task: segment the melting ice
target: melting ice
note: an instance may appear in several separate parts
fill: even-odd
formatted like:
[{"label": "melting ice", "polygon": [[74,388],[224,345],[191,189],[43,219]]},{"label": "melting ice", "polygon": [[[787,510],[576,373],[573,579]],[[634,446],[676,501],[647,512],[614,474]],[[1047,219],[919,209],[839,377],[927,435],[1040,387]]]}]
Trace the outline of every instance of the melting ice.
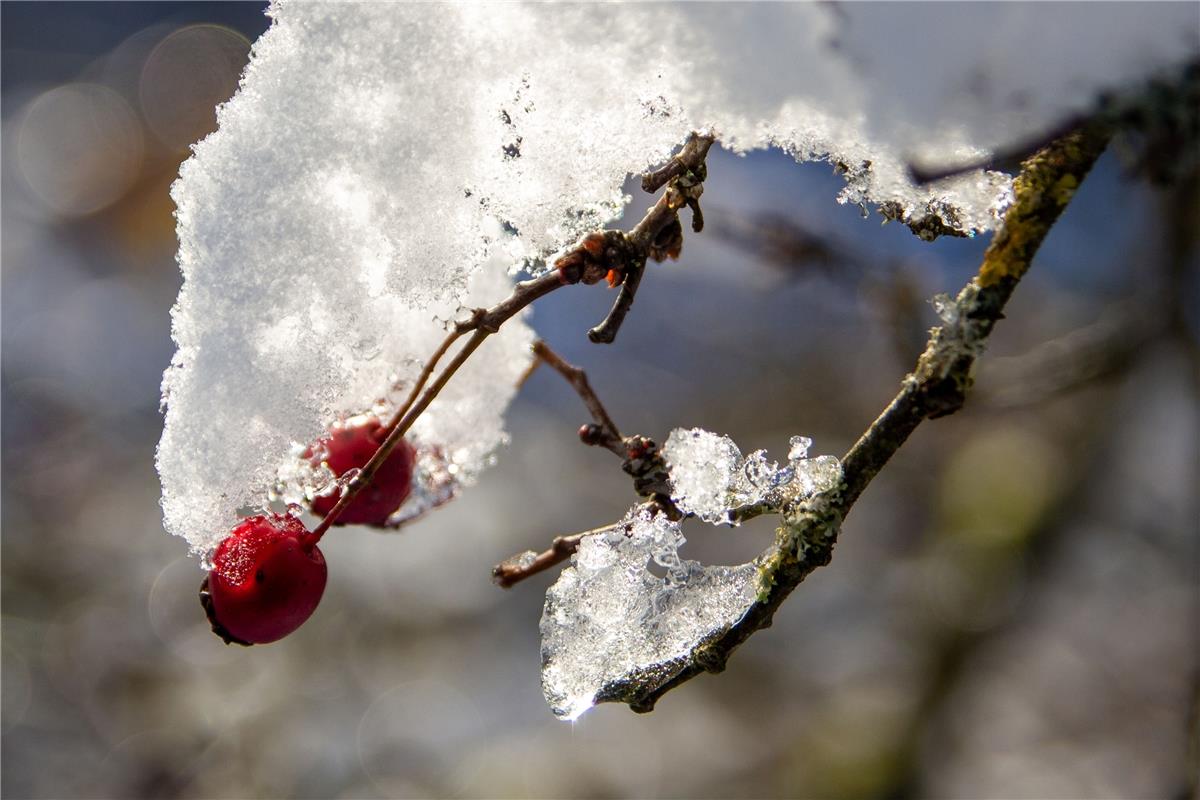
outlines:
[{"label": "melting ice", "polygon": [[765,450],[757,450],[745,457],[730,437],[695,428],[689,429],[677,428],[671,432],[663,449],[673,489],[672,497],[680,509],[712,524],[731,522],[734,509],[766,502],[776,506],[834,488],[842,477],[840,464],[835,457],[826,455],[810,459],[807,454],[812,440],[801,436],[791,437],[787,462],[782,466],[768,458]]},{"label": "melting ice", "polygon": [[[680,558],[679,549],[685,540],[677,523],[636,506],[619,524],[607,532],[584,538],[570,565],[548,591],[541,622],[544,695],[557,716],[573,720],[597,702],[630,699],[664,685],[684,668],[692,651],[734,625],[754,603],[758,590],[758,568],[753,562],[731,567],[707,566]],[[784,504],[837,488],[842,478],[841,464],[833,456],[808,457],[809,438],[792,437],[787,462],[781,467],[760,450],[744,457],[730,438],[699,429],[675,429],[664,447],[678,507],[711,523],[727,522],[732,509],[761,502]]]},{"label": "melting ice", "polygon": [[[754,602],[757,590],[757,569],[752,563],[734,567],[705,567],[696,562],[681,560],[677,551],[684,541],[678,524],[637,507],[609,532],[585,537],[572,561],[547,593],[541,624],[544,695],[556,716],[572,720],[601,700],[622,699],[628,691],[647,692],[671,680],[685,665],[689,654],[700,644],[734,625]],[[660,577],[648,568],[652,562],[665,574]]]}]

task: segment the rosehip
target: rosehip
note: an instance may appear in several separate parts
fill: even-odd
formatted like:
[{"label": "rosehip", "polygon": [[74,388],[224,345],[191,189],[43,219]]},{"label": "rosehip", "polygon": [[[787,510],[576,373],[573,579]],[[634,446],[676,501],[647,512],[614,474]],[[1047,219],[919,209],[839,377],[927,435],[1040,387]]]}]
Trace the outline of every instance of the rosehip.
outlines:
[{"label": "rosehip", "polygon": [[[399,508],[411,491],[415,454],[410,444],[402,439],[372,477],[370,483],[361,490],[339,516],[335,524],[356,524],[381,525]],[[341,477],[351,470],[363,468],[386,438],[386,431],[378,418],[371,416],[365,422],[336,424],[331,428],[330,435],[320,440],[314,452],[307,454],[314,466],[324,462],[336,476]],[[340,487],[331,494],[314,498],[311,504],[312,512],[323,517],[331,511],[342,495]]]},{"label": "rosehip", "polygon": [[215,633],[226,641],[245,645],[270,643],[288,635],[306,621],[318,605],[327,581],[326,563],[311,534],[300,521],[288,515],[275,514],[270,516],[260,515],[245,519],[220,543],[214,557],[214,565],[201,587],[201,600]]}]

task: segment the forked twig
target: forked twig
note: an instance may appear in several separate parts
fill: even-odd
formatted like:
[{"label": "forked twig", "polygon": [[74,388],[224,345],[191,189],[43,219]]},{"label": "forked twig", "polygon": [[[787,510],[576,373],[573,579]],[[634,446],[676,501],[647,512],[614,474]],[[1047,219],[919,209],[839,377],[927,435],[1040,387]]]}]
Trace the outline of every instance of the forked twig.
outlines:
[{"label": "forked twig", "polygon": [[394,414],[387,430],[390,432],[391,426],[398,423],[413,405],[440,360],[452,345],[465,331],[459,329],[457,324],[453,331],[444,340],[427,362],[405,401]]},{"label": "forked twig", "polygon": [[[595,422],[581,426],[579,433],[584,444],[603,447],[622,459],[622,469],[633,479],[636,493],[648,498],[644,505],[655,513],[662,513],[675,520],[683,516],[667,493],[665,464],[655,442],[641,435],[622,436],[619,430],[591,385],[584,370],[569,363],[541,339],[531,346],[536,358],[526,376],[537,366],[544,363],[562,376],[580,397]],[[621,523],[614,524],[571,536],[556,538],[549,549],[536,556],[531,551],[511,557],[493,568],[493,578],[502,588],[508,588],[526,578],[564,561],[574,552],[583,536],[611,529]]]},{"label": "forked twig", "polygon": [[[959,294],[942,327],[934,328],[923,354],[895,397],[842,459],[844,480],[838,491],[821,494],[797,507],[744,509],[747,516],[777,512],[784,518],[775,543],[756,560],[760,578],[759,596],[739,620],[692,651],[678,672],[665,681],[650,675],[646,681],[630,680],[603,699],[624,702],[637,712],[649,712],[662,695],[701,673],[721,671],[730,654],[755,632],[769,626],[780,605],[812,571],[830,562],[841,522],[870,482],[923,421],[951,414],[960,409],[971,385],[971,369],[1007,303],[1045,237],[1108,142],[1111,130],[1104,124],[1094,124],[1055,141],[1028,160],[1014,186],[1015,200],[984,256],[976,276]],[[514,564],[538,564],[539,572],[568,558],[573,536],[542,554]],[[523,574],[521,569],[502,569],[505,585],[513,585]]]},{"label": "forked twig", "polygon": [[543,340],[538,340],[531,346],[537,363],[544,363],[561,375],[580,397],[594,420],[594,425],[585,425],[581,430],[581,436],[586,444],[603,446],[623,458],[627,456],[620,431],[592,387],[584,370],[569,363],[557,353]]},{"label": "forked twig", "polygon": [[682,229],[678,221],[678,210],[687,205],[693,212],[693,231],[699,232],[703,226],[703,218],[698,201],[707,175],[706,157],[714,141],[713,137],[694,134],[685,145],[682,151],[664,167],[644,176],[642,186],[650,193],[665,185],[669,187],[640,222],[625,237],[629,247],[624,263],[610,274],[610,280],[622,287],[607,317],[587,334],[594,343],[612,343],[634,301],[648,259],[659,261],[678,257],[682,243]]}]

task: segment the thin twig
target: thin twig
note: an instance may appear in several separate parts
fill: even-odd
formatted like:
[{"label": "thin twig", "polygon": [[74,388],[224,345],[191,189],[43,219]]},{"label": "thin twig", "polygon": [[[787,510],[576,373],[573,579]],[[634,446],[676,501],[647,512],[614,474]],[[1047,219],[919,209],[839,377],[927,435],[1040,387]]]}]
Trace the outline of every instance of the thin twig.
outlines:
[{"label": "thin twig", "polygon": [[580,428],[579,437],[586,445],[603,447],[622,459],[622,469],[633,479],[635,491],[641,496],[648,498],[649,507],[656,513],[662,512],[674,521],[684,517],[670,496],[666,465],[658,444],[648,437],[636,434],[623,436],[588,381],[585,371],[571,364],[556,353],[543,341],[539,340],[533,347],[538,361],[545,363],[563,376],[579,395],[595,421]]},{"label": "thin twig", "polygon": [[618,296],[610,312],[602,322],[588,331],[588,339],[595,343],[609,344],[613,342],[628,312],[632,306],[635,296],[645,270],[645,262],[641,261],[630,265],[626,272],[625,278],[620,287]]},{"label": "thin twig", "polygon": [[643,190],[648,193],[654,193],[672,179],[694,169],[696,165],[705,161],[709,149],[714,140],[712,136],[694,134],[681,151],[663,166],[658,169],[643,175],[641,185]]},{"label": "thin twig", "polygon": [[492,572],[494,582],[501,588],[510,588],[515,584],[565,561],[576,552],[580,543],[585,536],[612,530],[616,525],[610,525],[568,536],[556,537],[549,548],[529,559],[517,555],[495,566]]},{"label": "thin twig", "polygon": [[569,363],[557,353],[543,340],[538,340],[531,346],[537,362],[544,363],[557,372],[567,381],[580,397],[599,429],[594,436],[589,437],[588,444],[597,444],[605,447],[623,458],[627,455],[620,432],[601,401],[592,388],[584,370]]},{"label": "thin twig", "polygon": [[311,541],[318,541],[352,501],[357,494],[369,485],[375,473],[388,457],[420,414],[424,411],[453,375],[492,332],[478,328],[471,337],[439,375],[436,381],[425,391],[417,402],[404,417],[398,420],[394,419],[389,423],[390,432],[373,456],[347,485],[335,505],[310,535]]},{"label": "thin twig", "polygon": [[1004,169],[1010,165],[1016,167],[1027,158],[1078,128],[1082,121],[1080,117],[1072,117],[1048,131],[1031,139],[1013,144],[995,152],[989,156],[960,164],[935,167],[909,163],[908,168],[910,177],[918,186],[978,170]]},{"label": "thin twig", "polygon": [[519,390],[525,386],[525,385],[536,372],[543,362],[537,358],[533,358],[525,370],[515,383],[515,388]]},{"label": "thin twig", "polygon": [[[647,499],[644,506],[654,513],[663,513],[672,521],[684,517],[667,492],[665,463],[656,443],[641,435],[623,436],[592,387],[584,370],[569,363],[542,340],[537,340],[532,347],[535,357],[533,365],[545,364],[562,376],[578,394],[595,422],[580,428],[580,438],[585,444],[604,447],[622,459],[622,469],[633,479],[636,492]],[[498,585],[505,588],[565,560],[572,554],[583,536],[614,528],[619,522],[608,526],[572,536],[556,538],[549,549],[531,560],[528,553],[511,557],[493,568],[493,576]]]},{"label": "thin twig", "polygon": [[405,401],[394,414],[387,430],[390,432],[390,426],[398,423],[412,406],[431,375],[435,367],[450,347],[465,331],[460,330],[456,325],[427,362]]},{"label": "thin twig", "polygon": [[369,484],[375,473],[388,457],[418,417],[424,411],[454,374],[487,337],[499,330],[501,325],[537,299],[567,284],[557,272],[553,271],[538,278],[517,284],[512,295],[489,309],[477,309],[469,319],[456,323],[455,328],[438,349],[437,354],[445,353],[456,339],[468,332],[474,333],[415,403],[397,412],[387,426],[388,434],[376,452],[344,489],[338,501],[310,535],[311,541],[318,541],[333,524],[358,493]]},{"label": "thin twig", "polygon": [[656,247],[660,236],[671,226],[678,226],[678,210],[687,205],[693,210],[693,230],[698,232],[704,224],[698,201],[706,175],[706,158],[714,140],[712,136],[693,134],[680,153],[661,169],[644,176],[642,186],[650,193],[667,184],[668,188],[644,217],[625,237],[628,247],[624,262],[619,268],[621,288],[612,308],[604,320],[588,332],[591,342],[608,344],[613,342],[633,303],[649,257],[661,261],[665,256],[678,257],[682,233],[680,229],[675,243],[662,252]]}]

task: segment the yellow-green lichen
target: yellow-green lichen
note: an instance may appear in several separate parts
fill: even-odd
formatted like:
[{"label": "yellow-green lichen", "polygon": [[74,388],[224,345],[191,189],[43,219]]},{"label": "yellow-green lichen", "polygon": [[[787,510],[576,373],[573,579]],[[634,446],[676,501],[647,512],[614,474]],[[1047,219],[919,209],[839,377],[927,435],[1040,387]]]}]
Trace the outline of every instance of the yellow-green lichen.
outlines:
[{"label": "yellow-green lichen", "polygon": [[992,286],[1006,279],[1019,279],[1028,268],[1036,251],[1063,209],[1072,198],[1080,183],[1108,141],[1108,132],[1100,126],[1094,126],[1065,136],[1040,151],[1025,162],[1021,173],[1014,182],[1014,202],[1005,215],[1003,226],[986,252],[976,280],[980,287]]}]

